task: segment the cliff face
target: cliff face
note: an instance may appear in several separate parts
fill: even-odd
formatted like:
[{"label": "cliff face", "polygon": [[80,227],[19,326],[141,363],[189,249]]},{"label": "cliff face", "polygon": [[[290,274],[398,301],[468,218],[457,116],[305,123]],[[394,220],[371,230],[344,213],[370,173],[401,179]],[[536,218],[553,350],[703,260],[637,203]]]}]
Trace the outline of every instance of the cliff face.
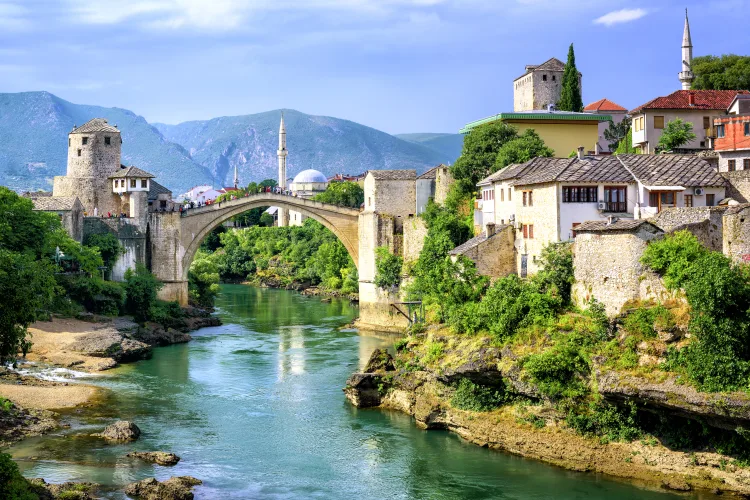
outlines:
[{"label": "cliff face", "polygon": [[[380,408],[396,410],[413,416],[420,428],[448,430],[475,444],[539,460],[572,470],[598,472],[636,481],[650,486],[682,491],[695,489],[750,496],[750,469],[743,467],[744,462],[708,446],[678,446],[670,440],[646,432],[638,439],[616,441],[593,435],[581,435],[569,426],[570,404],[544,396],[542,391],[525,373],[511,349],[492,346],[488,339],[439,337],[435,333],[410,338],[400,343],[394,357],[382,350],[376,350],[364,372],[352,374],[344,390],[351,403],[361,408]],[[589,397],[593,400],[622,405],[635,404],[645,420],[659,418],[678,426],[686,418],[721,432],[747,428],[750,412],[750,401],[745,393],[705,394],[668,378],[657,380],[620,373],[597,366],[587,384],[593,389]],[[502,393],[502,402],[482,411],[462,410],[459,397],[463,381],[493,389],[495,397]],[[437,349],[430,349],[437,341],[446,346],[436,357]]]}]

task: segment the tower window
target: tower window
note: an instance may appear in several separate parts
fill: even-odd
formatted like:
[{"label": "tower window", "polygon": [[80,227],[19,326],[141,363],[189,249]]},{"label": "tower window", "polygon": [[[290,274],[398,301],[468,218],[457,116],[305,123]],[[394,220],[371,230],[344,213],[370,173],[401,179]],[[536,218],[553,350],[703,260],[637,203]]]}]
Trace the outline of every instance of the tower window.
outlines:
[{"label": "tower window", "polygon": [[110,145],[111,143],[111,138],[109,137],[105,137],[105,145]]},{"label": "tower window", "polygon": [[77,156],[80,157],[81,155],[81,151],[82,153],[81,149],[78,149],[77,152]]},{"label": "tower window", "polygon": [[547,81],[547,75],[545,74],[543,75],[542,76],[543,81]]},{"label": "tower window", "polygon": [[141,182],[141,188],[147,188],[147,181],[146,179],[142,179]]},{"label": "tower window", "polygon": [[556,81],[556,75],[552,75],[552,81]]},{"label": "tower window", "polygon": [[82,143],[83,145],[87,145],[88,141],[88,137],[83,137],[82,139]]},{"label": "tower window", "polygon": [[71,140],[69,137],[69,148],[71,145]]},{"label": "tower window", "polygon": [[130,186],[131,188],[135,188],[136,186],[136,181],[135,179],[131,179],[130,182]]}]

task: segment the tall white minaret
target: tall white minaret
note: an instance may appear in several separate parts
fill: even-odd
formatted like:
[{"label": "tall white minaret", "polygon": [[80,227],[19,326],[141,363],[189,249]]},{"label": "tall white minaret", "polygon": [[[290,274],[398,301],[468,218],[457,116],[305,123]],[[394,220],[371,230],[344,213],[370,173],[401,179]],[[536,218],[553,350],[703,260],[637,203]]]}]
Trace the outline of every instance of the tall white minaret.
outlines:
[{"label": "tall white minaret", "polygon": [[[283,114],[282,111],[279,133],[279,148],[277,152],[278,162],[278,185],[283,191],[287,187],[286,182],[287,176],[286,171],[288,151],[286,147],[286,133]],[[289,215],[287,209],[279,207],[278,210],[278,227],[286,227],[289,223]]]},{"label": "tall white minaret", "polygon": [[683,90],[690,90],[692,86],[695,76],[692,70],[692,58],[693,48],[689,25],[687,8],[686,10],[684,29],[682,45],[682,70],[679,75]]},{"label": "tall white minaret", "polygon": [[239,184],[238,173],[237,165],[235,163],[234,174],[234,188],[237,189],[238,189]]}]

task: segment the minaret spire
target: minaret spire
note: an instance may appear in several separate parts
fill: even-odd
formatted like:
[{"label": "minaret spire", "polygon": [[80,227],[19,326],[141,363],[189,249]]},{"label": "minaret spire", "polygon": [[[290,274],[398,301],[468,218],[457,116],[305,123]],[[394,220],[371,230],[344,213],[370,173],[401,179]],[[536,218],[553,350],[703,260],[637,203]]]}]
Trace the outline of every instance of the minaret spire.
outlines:
[{"label": "minaret spire", "polygon": [[[287,176],[286,172],[288,151],[286,147],[286,132],[283,112],[282,110],[279,132],[279,148],[277,152],[278,162],[278,185],[283,192],[286,188],[286,182]],[[289,223],[288,209],[279,207],[277,212],[278,214],[278,221],[277,223],[279,227],[287,227]]]},{"label": "minaret spire", "polygon": [[682,70],[679,75],[679,80],[681,81],[683,90],[690,90],[695,77],[692,68],[692,58],[693,48],[689,24],[688,11],[686,8],[685,13],[685,20],[682,45]]},{"label": "minaret spire", "polygon": [[234,188],[237,189],[238,189],[239,184],[238,173],[238,169],[236,164],[235,163],[234,174]]}]

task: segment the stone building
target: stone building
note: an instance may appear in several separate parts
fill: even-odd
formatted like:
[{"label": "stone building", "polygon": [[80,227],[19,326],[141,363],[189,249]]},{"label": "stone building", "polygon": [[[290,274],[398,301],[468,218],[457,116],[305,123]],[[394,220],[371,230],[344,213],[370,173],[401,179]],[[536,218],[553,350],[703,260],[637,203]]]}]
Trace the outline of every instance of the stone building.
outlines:
[{"label": "stone building", "polygon": [[516,261],[515,232],[513,226],[509,225],[496,226],[490,222],[482,233],[452,250],[449,254],[454,261],[461,255],[473,261],[476,265],[479,274],[495,279],[517,273]]},{"label": "stone building", "polygon": [[84,209],[82,204],[78,198],[74,196],[69,197],[35,196],[30,196],[32,201],[34,210],[52,213],[58,216],[63,227],[74,240],[82,243],[83,237],[83,227]]},{"label": "stone building", "polygon": [[121,163],[121,133],[116,127],[109,125],[105,119],[95,118],[83,125],[75,128],[69,133],[67,169],[66,175],[54,177],[53,197],[79,197],[87,215],[93,215],[95,210],[100,214],[109,212],[118,213],[120,205],[119,199],[110,187],[109,178],[119,170]]},{"label": "stone building", "polygon": [[415,170],[371,170],[366,175],[364,184],[365,204],[365,211],[387,213],[404,217],[416,213],[416,182],[417,176]]},{"label": "stone building", "polygon": [[603,303],[609,316],[613,316],[619,313],[622,306],[628,301],[660,297],[665,291],[658,278],[641,263],[640,259],[650,241],[663,236],[664,232],[660,228],[645,220],[620,219],[611,223],[607,221],[588,221],[578,226],[574,247],[574,273],[575,281],[572,292],[574,302],[580,307],[585,307],[588,302],[594,298]]},{"label": "stone building", "polygon": [[[554,106],[560,101],[563,74],[565,69],[565,64],[557,58],[552,58],[539,65],[527,65],[525,73],[514,80],[514,112],[537,110],[547,110],[550,106]],[[582,74],[579,71],[579,88],[581,85]]]},{"label": "stone building", "polygon": [[416,184],[416,214],[418,215],[424,212],[430,199],[436,203],[442,205],[445,201],[449,191],[454,181],[448,166],[442,164],[426,171],[417,177]]}]

